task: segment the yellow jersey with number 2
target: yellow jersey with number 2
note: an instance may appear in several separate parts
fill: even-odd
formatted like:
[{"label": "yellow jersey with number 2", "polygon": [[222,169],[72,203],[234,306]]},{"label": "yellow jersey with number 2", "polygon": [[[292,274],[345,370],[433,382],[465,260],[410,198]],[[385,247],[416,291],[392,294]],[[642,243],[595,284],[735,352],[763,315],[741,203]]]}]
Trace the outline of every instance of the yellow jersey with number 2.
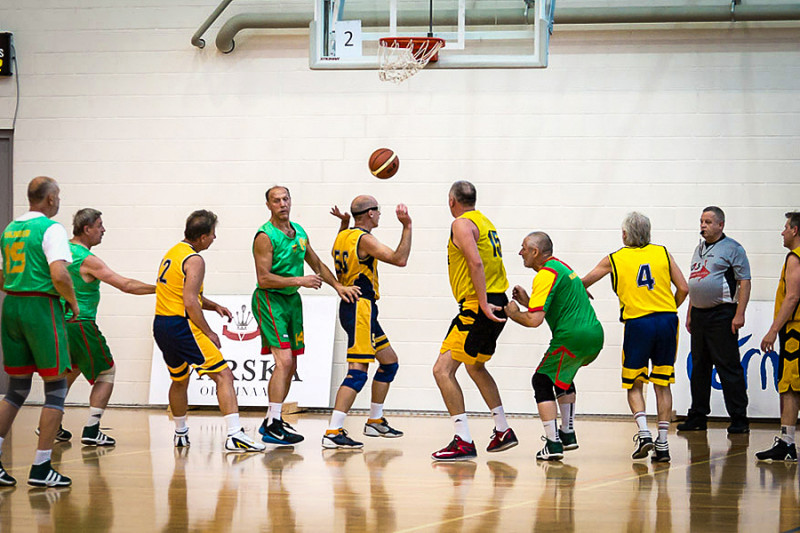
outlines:
[{"label": "yellow jersey with number 2", "polygon": [[[188,258],[197,254],[190,244],[182,241],[171,248],[165,255],[159,267],[156,285],[156,309],[155,314],[161,316],[187,316],[183,300],[185,278],[184,263]],[[204,290],[201,284],[200,296]]]}]

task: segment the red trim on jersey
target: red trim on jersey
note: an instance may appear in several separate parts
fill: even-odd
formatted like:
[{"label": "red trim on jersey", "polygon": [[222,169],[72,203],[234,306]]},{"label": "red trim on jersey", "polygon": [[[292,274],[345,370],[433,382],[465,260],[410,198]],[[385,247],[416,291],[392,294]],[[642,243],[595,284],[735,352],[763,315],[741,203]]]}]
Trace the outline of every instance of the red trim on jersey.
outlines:
[{"label": "red trim on jersey", "polygon": [[82,335],[87,352],[89,356],[89,361],[91,369],[91,375],[93,376],[95,375],[94,368],[94,364],[93,360],[91,356],[91,352],[89,344],[84,330],[83,323],[79,323],[80,330]]},{"label": "red trim on jersey", "polygon": [[545,308],[542,306],[538,306],[540,307],[532,308],[528,308],[528,312],[534,312],[541,311]]},{"label": "red trim on jersey", "polygon": [[571,270],[575,271],[570,266],[561,260],[557,258],[553,257],[551,257],[551,260],[553,260],[557,261]]},{"label": "red trim on jersey", "polygon": [[36,365],[28,365],[21,367],[16,367],[4,366],[5,370],[8,375],[24,375],[31,374],[37,371]]},{"label": "red trim on jersey", "polygon": [[31,292],[25,291],[23,292],[7,290],[6,294],[15,296],[26,297],[46,297],[58,300],[59,296],[48,293],[43,292],[29,291]]}]

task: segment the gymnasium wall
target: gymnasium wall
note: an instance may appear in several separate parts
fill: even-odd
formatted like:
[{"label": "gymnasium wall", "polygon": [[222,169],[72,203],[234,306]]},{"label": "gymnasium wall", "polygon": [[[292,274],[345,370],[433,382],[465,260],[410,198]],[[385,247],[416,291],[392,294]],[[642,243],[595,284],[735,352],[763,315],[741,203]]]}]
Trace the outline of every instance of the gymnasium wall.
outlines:
[{"label": "gymnasium wall", "polygon": [[[414,221],[412,256],[406,269],[381,266],[381,319],[403,363],[386,407],[425,410],[445,409],[430,370],[456,306],[448,288],[445,247],[451,220],[446,201],[451,182],[466,178],[478,186],[478,205],[497,225],[511,283],[529,288],[534,272],[524,269],[517,254],[522,237],[535,228],[551,234],[557,256],[583,274],[621,244],[619,225],[626,212],[640,209],[653,220],[653,240],[668,247],[686,273],[697,238],[701,207],[716,203],[728,212],[727,233],[743,243],[751,258],[754,300],[772,300],[784,254],[780,237],[784,211],[800,207],[800,24],[680,25],[594,28],[556,27],[547,70],[426,70],[400,86],[382,84],[374,71],[311,72],[307,65],[307,31],[248,31],[238,35],[235,52],[224,56],[212,45],[219,22],[205,35],[209,45],[201,51],[189,45],[190,36],[217,4],[216,0],[186,0],[168,3],[146,0],[111,3],[100,0],[6,0],[0,7],[0,30],[14,32],[19,58],[20,105],[14,140],[15,216],[26,210],[25,186],[34,175],[53,175],[62,186],[62,208],[56,219],[68,226],[75,210],[89,205],[101,209],[108,232],[97,253],[122,274],[151,281],[164,251],[182,237],[183,220],[192,209],[210,208],[220,215],[217,241],[207,253],[206,294],[251,293],[255,280],[250,248],[255,229],[267,219],[263,193],[271,184],[288,184],[293,195],[293,219],[307,227],[313,247],[327,261],[339,222],[327,213],[332,205],[346,206],[356,193],[374,194],[383,207],[382,225],[374,234],[393,247],[401,234],[391,206],[406,202]],[[115,404],[146,404],[152,348],[151,326],[154,298],[127,296],[105,286],[98,319],[118,362]],[[606,346],[597,361],[578,375],[579,412],[626,413],[628,408],[618,382],[622,328],[609,282],[603,281],[593,290],[595,307],[606,330]],[[510,323],[490,364],[509,412],[533,412],[530,377],[550,337],[546,327],[531,331]],[[365,164],[371,151],[383,145],[395,149],[402,160],[399,175],[384,183],[370,177]],[[0,79],[0,128],[11,128],[15,94],[14,79]],[[332,395],[345,370],[343,332],[337,327]],[[475,387],[466,384],[467,410],[486,410]],[[231,5],[230,14],[264,9],[261,2]],[[85,403],[88,390],[82,379],[69,399]],[[356,407],[368,406],[368,394],[361,394]]]}]

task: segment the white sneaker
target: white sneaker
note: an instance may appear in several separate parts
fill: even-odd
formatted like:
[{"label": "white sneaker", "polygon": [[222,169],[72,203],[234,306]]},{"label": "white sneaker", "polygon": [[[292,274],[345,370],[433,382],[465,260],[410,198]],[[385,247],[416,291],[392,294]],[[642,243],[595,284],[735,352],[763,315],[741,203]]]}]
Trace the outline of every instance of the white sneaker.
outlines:
[{"label": "white sneaker", "polygon": [[177,448],[182,448],[189,447],[190,445],[188,429],[184,432],[174,432],[174,446]]},{"label": "white sneaker", "polygon": [[265,450],[266,446],[262,443],[253,441],[241,428],[236,434],[227,436],[224,448],[229,451],[248,452],[261,452]]}]

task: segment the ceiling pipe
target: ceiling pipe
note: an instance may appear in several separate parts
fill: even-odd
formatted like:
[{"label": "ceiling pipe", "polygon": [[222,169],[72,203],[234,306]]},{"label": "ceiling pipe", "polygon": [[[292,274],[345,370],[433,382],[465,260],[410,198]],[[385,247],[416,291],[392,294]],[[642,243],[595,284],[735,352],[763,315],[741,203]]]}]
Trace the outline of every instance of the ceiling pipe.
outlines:
[{"label": "ceiling pipe", "polygon": [[[774,21],[800,21],[800,4],[782,5],[744,5],[731,3],[723,6],[671,7],[579,8],[560,8],[556,10],[554,23],[559,24],[587,24],[721,22]],[[222,53],[230,53],[235,47],[234,37],[241,31],[247,29],[306,29],[313,18],[312,13],[274,14],[262,14],[250,13],[235,15],[224,23],[216,38],[216,46]],[[533,18],[525,16],[524,9],[515,9],[466,11],[466,26],[521,25],[533,24]],[[348,13],[350,19],[362,21],[362,27],[389,27],[389,14],[382,12]],[[398,26],[428,26],[429,12],[424,11],[398,12]],[[436,24],[444,26],[457,26],[457,10],[444,10],[436,12]]]}]

